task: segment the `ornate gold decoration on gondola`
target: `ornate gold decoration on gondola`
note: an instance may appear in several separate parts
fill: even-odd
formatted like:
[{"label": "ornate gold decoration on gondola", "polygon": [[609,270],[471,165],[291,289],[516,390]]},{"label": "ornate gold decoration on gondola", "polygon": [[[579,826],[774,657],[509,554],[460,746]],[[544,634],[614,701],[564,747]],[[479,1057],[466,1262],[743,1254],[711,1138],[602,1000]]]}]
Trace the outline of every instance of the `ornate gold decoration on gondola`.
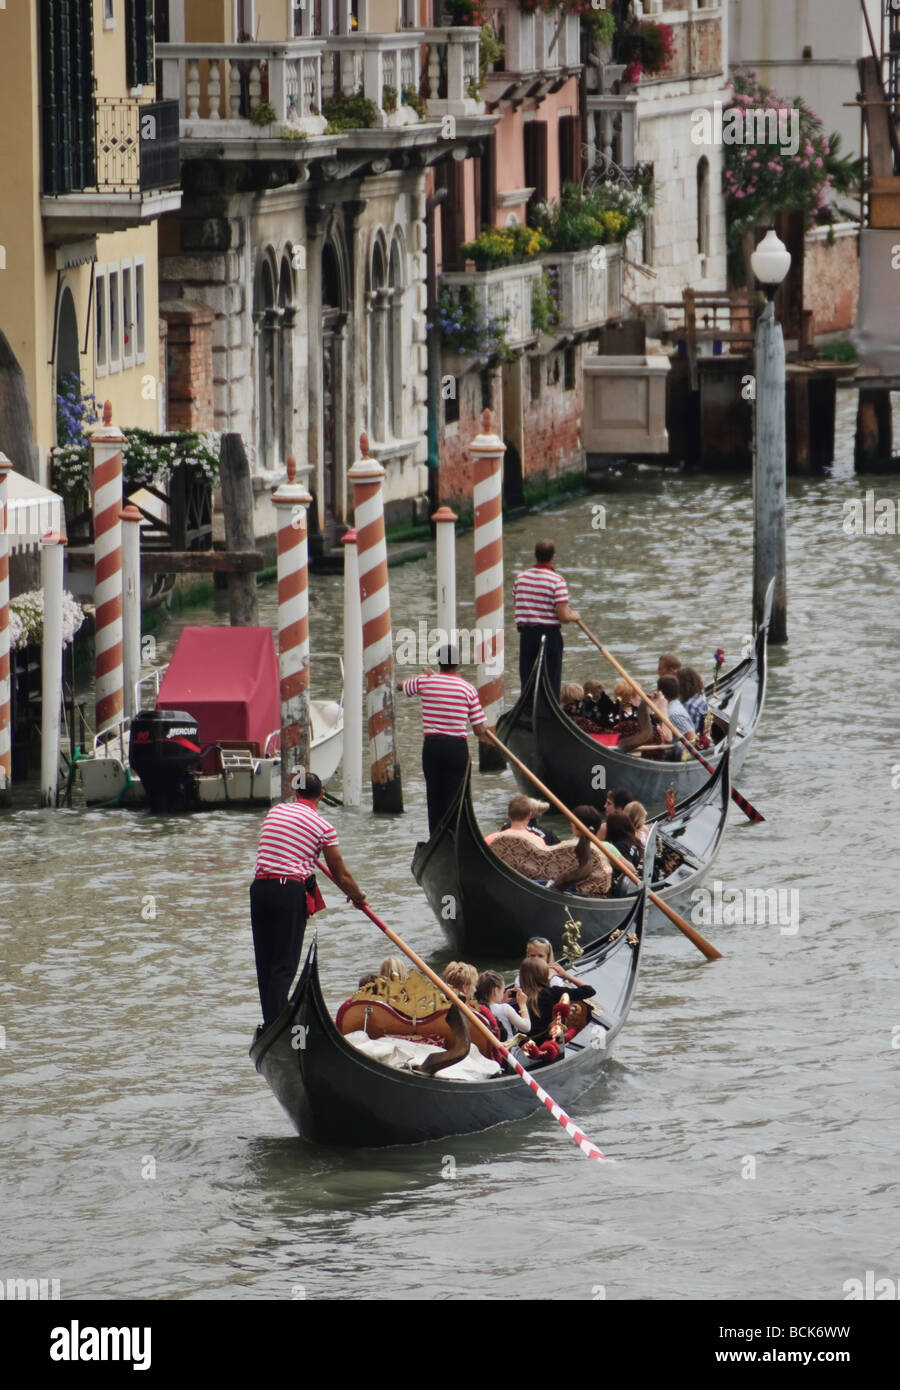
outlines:
[{"label": "ornate gold decoration on gondola", "polygon": [[583,950],[580,944],[581,936],[581,921],[573,918],[570,909],[566,907],[566,921],[562,936],[563,955],[569,962],[574,963],[583,955]]}]

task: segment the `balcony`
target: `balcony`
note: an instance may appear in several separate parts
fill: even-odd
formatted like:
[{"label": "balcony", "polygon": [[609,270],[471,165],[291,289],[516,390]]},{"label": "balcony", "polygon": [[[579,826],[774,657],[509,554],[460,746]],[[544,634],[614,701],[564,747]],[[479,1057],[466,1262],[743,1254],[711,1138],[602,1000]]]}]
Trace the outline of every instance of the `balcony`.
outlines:
[{"label": "balcony", "polygon": [[[157,56],[161,63],[163,95],[177,104],[182,140],[213,139],[220,143],[236,140],[283,139],[286,145],[291,138],[322,134],[327,123],[321,113],[323,94],[322,69],[325,40],[310,38],[280,43],[166,43],[157,45]],[[264,102],[274,110],[274,119],[263,126],[252,119]]]},{"label": "balcony", "polygon": [[[724,7],[718,0],[702,3],[697,0],[654,0],[644,5],[643,20],[664,23],[672,27],[674,50],[667,69],[657,74],[643,74],[636,89],[641,92],[655,84],[723,74],[723,25]],[[618,45],[614,44],[613,52],[618,61],[625,61],[617,52]]]},{"label": "balcony", "polygon": [[[449,290],[458,303],[465,297],[474,313],[484,323],[492,322],[503,326],[503,336],[508,347],[514,350],[522,350],[536,343],[538,334],[532,323],[532,305],[535,285],[540,279],[543,268],[539,260],[478,272],[443,272],[440,285]],[[458,352],[456,364],[460,373],[483,364],[491,356],[490,352],[473,350],[464,354]]]},{"label": "balcony", "polygon": [[427,47],[424,65],[428,90],[428,112],[431,119],[440,119],[445,115],[462,116],[484,116],[484,101],[471,95],[479,76],[479,31],[470,27],[454,27],[442,29],[426,29],[424,35]]},{"label": "balcony", "polygon": [[550,253],[542,257],[543,267],[549,274],[558,308],[558,321],[552,332],[555,337],[583,337],[622,315],[623,263],[623,245],[610,243],[578,251]]},{"label": "balcony", "polygon": [[41,209],[47,240],[52,244],[145,224],[181,206],[177,107],[173,101],[142,102],[132,98],[94,98],[81,120],[71,120],[71,111],[49,106],[43,109],[44,152]]},{"label": "balcony", "polygon": [[487,73],[484,93],[489,104],[504,100],[517,101],[526,97],[539,97],[559,89],[568,78],[581,70],[579,18],[574,14],[552,15],[543,11],[523,12],[514,4],[494,3],[487,6],[487,20],[504,46],[504,54]]}]

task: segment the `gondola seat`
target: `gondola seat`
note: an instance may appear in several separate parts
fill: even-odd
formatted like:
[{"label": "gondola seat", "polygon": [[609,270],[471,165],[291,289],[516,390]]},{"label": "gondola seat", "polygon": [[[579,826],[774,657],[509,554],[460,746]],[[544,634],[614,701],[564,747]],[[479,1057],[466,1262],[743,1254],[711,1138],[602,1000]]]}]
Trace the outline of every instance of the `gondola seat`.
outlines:
[{"label": "gondola seat", "polygon": [[[490,848],[507,866],[533,881],[550,881],[573,869],[576,863],[574,839],[547,847],[535,836],[527,832],[509,830],[499,834],[491,841]],[[591,846],[592,870],[589,876],[577,885],[575,892],[582,896],[601,897],[609,893],[612,880],[612,868],[607,858],[595,846]]]}]

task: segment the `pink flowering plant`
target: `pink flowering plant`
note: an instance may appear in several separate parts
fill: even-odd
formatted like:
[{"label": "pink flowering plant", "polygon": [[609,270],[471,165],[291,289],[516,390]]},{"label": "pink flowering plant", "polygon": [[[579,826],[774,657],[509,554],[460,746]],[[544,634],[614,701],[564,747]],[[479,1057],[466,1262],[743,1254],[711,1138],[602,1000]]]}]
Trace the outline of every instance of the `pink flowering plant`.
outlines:
[{"label": "pink flowering plant", "polygon": [[[723,128],[727,131],[732,120],[728,113],[737,110],[742,119],[743,142],[724,140],[724,174],[729,272],[735,285],[747,282],[743,251],[745,235],[759,225],[772,222],[776,213],[783,210],[803,211],[806,225],[832,222],[839,216],[855,219],[854,212],[833,207],[833,195],[851,193],[860,183],[860,163],[839,154],[840,138],[837,134],[826,135],[820,118],[799,98],[786,102],[774,90],[760,83],[755,73],[736,73],[730,86],[731,99],[723,111]],[[750,111],[775,110],[782,113],[779,141],[757,140],[762,122],[749,118]],[[790,153],[788,144],[796,145],[796,153]]]}]

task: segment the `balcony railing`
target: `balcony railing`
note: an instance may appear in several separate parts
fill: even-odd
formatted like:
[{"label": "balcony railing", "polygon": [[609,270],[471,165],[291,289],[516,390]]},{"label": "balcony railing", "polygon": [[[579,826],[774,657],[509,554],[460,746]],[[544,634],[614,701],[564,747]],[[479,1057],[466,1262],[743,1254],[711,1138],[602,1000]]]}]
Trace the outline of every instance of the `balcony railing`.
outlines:
[{"label": "balcony railing", "polygon": [[429,117],[440,117],[446,114],[462,114],[484,112],[483,102],[472,95],[479,77],[479,31],[470,27],[455,27],[443,29],[428,29],[423,32],[427,46],[424,64],[428,94]]},{"label": "balcony railing", "polygon": [[532,306],[535,283],[540,279],[543,269],[540,262],[535,261],[479,272],[445,272],[441,278],[443,284],[458,300],[465,290],[483,319],[505,324],[504,333],[507,344],[514,349],[524,348],[536,340],[537,332],[532,323]]},{"label": "balcony railing", "polygon": [[491,70],[492,74],[518,75],[540,73],[550,79],[559,69],[581,66],[579,17],[574,14],[557,15],[541,11],[523,12],[514,4],[496,3],[487,6],[487,20],[504,46],[504,53]]},{"label": "balcony railing", "polygon": [[66,132],[71,132],[73,126],[60,120],[52,109],[45,115],[55,134],[46,147],[52,166],[44,171],[45,191],[54,194],[92,193],[137,195],[154,190],[178,188],[180,183],[177,104],[171,100],[143,103],[133,98],[95,98],[93,102],[94,114],[93,149],[85,142],[75,153],[65,148]]},{"label": "balcony railing", "polygon": [[544,267],[550,275],[558,308],[558,320],[556,331],[560,334],[584,333],[622,315],[623,249],[622,244],[611,244],[565,253],[549,253],[542,258]]},{"label": "balcony railing", "polygon": [[271,127],[257,126],[258,134],[277,133],[276,126],[295,127],[300,133],[319,134],[326,124],[321,114],[324,39],[299,39],[281,44],[259,43],[226,44],[204,43],[158,43],[156,54],[161,63],[163,96],[176,100],[181,120],[190,126],[192,138],[203,135],[221,139],[227,132],[225,123],[242,122],[240,133],[251,133],[245,128],[262,102],[269,102],[276,117]]},{"label": "balcony railing", "polygon": [[[411,107],[400,102],[400,93],[406,88],[411,88],[418,94],[421,75],[421,53],[424,37],[423,31],[404,31],[395,34],[359,33],[332,36],[326,40],[327,52],[323,82],[323,95],[325,99],[340,95],[352,95],[360,91],[374,103],[386,125],[413,124],[417,118]],[[396,109],[390,113],[384,106],[385,88],[393,89],[397,99]]]}]

